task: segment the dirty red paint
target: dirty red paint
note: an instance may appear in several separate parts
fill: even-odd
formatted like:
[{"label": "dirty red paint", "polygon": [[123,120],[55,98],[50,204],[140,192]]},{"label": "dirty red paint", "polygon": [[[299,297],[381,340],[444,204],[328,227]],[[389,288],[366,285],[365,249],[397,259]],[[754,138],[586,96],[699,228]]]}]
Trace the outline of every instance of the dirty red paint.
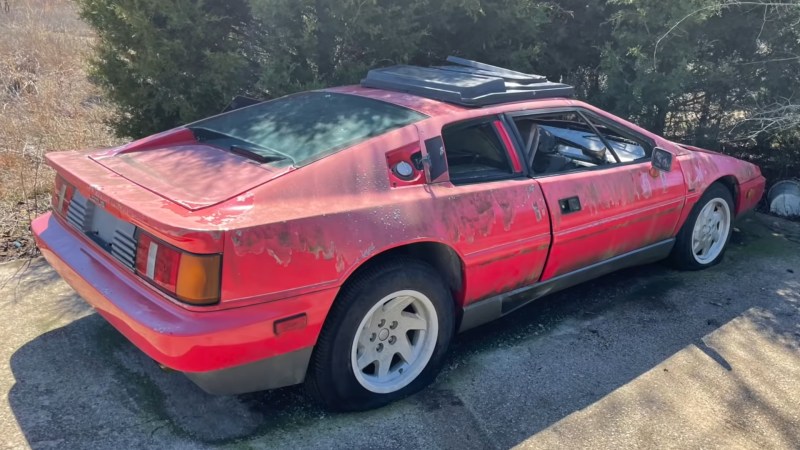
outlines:
[{"label": "dirty red paint", "polygon": [[[151,191],[188,209],[195,210],[203,209],[234,197],[284,174],[291,169],[255,165],[247,160],[220,148],[209,145],[184,144],[174,145],[164,148],[153,148],[146,151],[128,151],[112,156],[89,156],[96,162],[132,182],[147,187]],[[219,173],[229,173],[238,175],[227,179],[221,184],[219,178],[208,176],[208,167],[215,167]]]},{"label": "dirty red paint", "polygon": [[[87,250],[79,233],[48,212],[32,222],[32,228],[43,254],[63,278],[108,321],[146,354],[160,363],[176,370],[192,372],[213,370],[271,357],[313,345],[335,296],[335,289],[322,290],[300,296],[289,296],[283,301],[208,313],[203,310],[191,311],[170,301],[163,295],[141,280],[130,276],[122,276],[116,261],[101,257],[97,252]],[[299,313],[307,313],[308,326],[303,333],[289,332],[276,337],[271,326],[263,325]]]},{"label": "dirty red paint", "polygon": [[[87,237],[74,229],[61,214],[47,214],[33,221],[33,231],[45,257],[70,284],[136,345],[160,363],[184,371],[202,371],[226,368],[313,346],[339,289],[355,271],[384,252],[419,243],[434,243],[452,251],[461,262],[461,284],[454,293],[461,307],[496,294],[541,281],[674,236],[704,189],[721,178],[736,186],[736,214],[752,208],[763,194],[764,180],[756,166],[725,156],[677,145],[586,104],[568,99],[549,99],[470,109],[405,94],[358,87],[341,87],[331,91],[369,97],[411,108],[430,116],[419,122],[368,140],[297,169],[254,165],[243,157],[195,142],[188,130],[180,128],[103,152],[60,152],[47,154],[48,163],[75,189],[113,215],[186,252],[222,254],[220,302],[210,306],[188,306],[154,289]],[[648,161],[537,178],[526,177],[520,151],[498,118],[505,113],[567,107],[587,109],[634,130],[675,155],[672,172],[652,172]],[[390,168],[418,152],[425,156],[425,140],[439,136],[444,125],[481,116],[496,121],[517,178],[454,186],[446,173],[432,184],[418,168],[410,180],[397,179]],[[301,313],[309,315],[306,329],[273,335],[273,322]],[[559,199],[578,195],[582,210],[563,214],[559,209]]]},{"label": "dirty red paint", "polygon": [[553,244],[543,280],[551,278],[599,261],[623,254],[672,237],[684,203],[685,189],[680,171],[660,172],[656,179],[651,176],[649,163],[623,165],[601,171],[588,171],[543,178],[539,181],[544,191],[548,205],[558,205],[558,200],[578,195],[582,203],[580,211],[566,214],[555,213],[552,226]]}]

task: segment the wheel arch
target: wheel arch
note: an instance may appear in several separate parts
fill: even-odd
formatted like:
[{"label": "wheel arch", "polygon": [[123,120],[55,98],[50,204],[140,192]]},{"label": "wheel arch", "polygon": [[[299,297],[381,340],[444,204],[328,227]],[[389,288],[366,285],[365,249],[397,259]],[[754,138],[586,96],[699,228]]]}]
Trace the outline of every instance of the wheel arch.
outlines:
[{"label": "wheel arch", "polygon": [[451,293],[459,316],[464,302],[465,284],[465,264],[460,255],[449,245],[435,241],[421,241],[401,245],[384,250],[371,256],[359,264],[345,279],[339,291],[342,292],[353,279],[357,278],[359,274],[375,266],[389,262],[399,257],[416,259],[427,263],[433,267],[442,278]]},{"label": "wheel arch", "polygon": [[726,188],[731,194],[733,202],[733,216],[736,217],[739,213],[738,209],[739,183],[737,178],[733,175],[728,175],[720,176],[713,181],[709,183],[691,200],[687,201],[682,214],[676,226],[674,233],[676,235],[686,223],[693,209],[697,204],[702,196],[709,189],[715,184],[719,184]]},{"label": "wheel arch", "polygon": [[[457,302],[463,289],[464,271],[463,260],[453,248],[440,242],[417,241],[383,250],[362,261],[345,276],[322,327],[318,340],[312,351],[311,359],[305,377],[306,388],[311,395],[331,409],[353,411],[374,408],[415,392],[431,382],[441,368],[446,350],[459,325],[462,309]],[[351,286],[371,286],[365,282],[370,275],[378,273],[379,266],[387,263],[413,265],[415,260],[423,261],[431,265],[445,282],[445,286],[455,292],[453,306],[454,314],[447,313],[439,319],[451,332],[436,334],[437,342],[430,359],[417,377],[407,385],[396,391],[363,395],[367,388],[354,377],[351,364],[353,339],[349,334],[339,332],[341,324],[353,319],[362,320],[363,316],[350,314],[347,301],[363,303],[368,297],[356,297],[348,295]],[[348,364],[335,364],[335,346],[340,350],[346,346],[348,353]],[[407,284],[402,281],[397,286]],[[350,340],[342,344],[342,339]],[[356,323],[350,323],[356,329]]]},{"label": "wheel arch", "polygon": [[[724,254],[734,227],[733,222],[735,215],[738,186],[736,179],[731,176],[722,176],[707,185],[701,193],[686,211],[687,213],[683,220],[676,237],[675,243],[668,259],[675,268],[686,270],[699,270],[718,263]],[[731,194],[733,202],[728,220],[728,229],[725,242],[713,259],[707,260],[700,260],[695,253],[693,235],[696,229],[696,225],[703,208],[713,200],[721,200],[721,194],[726,191]]]},{"label": "wheel arch", "polygon": [[717,179],[708,186],[709,187],[715,183],[718,183],[724,186],[730,191],[733,201],[733,214],[735,218],[739,213],[738,209],[739,185],[738,181],[736,177],[732,175],[726,175]]}]

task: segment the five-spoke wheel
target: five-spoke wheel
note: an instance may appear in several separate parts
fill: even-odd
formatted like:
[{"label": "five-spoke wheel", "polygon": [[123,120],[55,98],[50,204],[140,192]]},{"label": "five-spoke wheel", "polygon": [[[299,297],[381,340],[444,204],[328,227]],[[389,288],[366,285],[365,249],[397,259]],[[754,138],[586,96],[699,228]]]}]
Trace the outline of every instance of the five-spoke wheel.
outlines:
[{"label": "five-spoke wheel", "polygon": [[692,249],[695,260],[699,263],[706,264],[717,258],[720,254],[725,246],[730,229],[731,223],[731,214],[729,205],[723,198],[713,198],[702,209],[693,228],[692,241]]},{"label": "five-spoke wheel", "polygon": [[708,188],[695,205],[677,236],[676,240],[670,259],[675,266],[682,269],[696,270],[711,266],[721,261],[730,238],[732,230],[733,212],[733,196],[727,187],[719,183],[714,183]]},{"label": "five-spoke wheel", "polygon": [[327,407],[336,410],[360,410],[378,407],[406,396],[424,387],[434,379],[440,368],[449,343],[454,333],[455,317],[452,295],[434,268],[423,262],[409,259],[400,259],[395,261],[376,264],[355,275],[345,286],[331,309],[314,351],[306,380],[310,393]]}]

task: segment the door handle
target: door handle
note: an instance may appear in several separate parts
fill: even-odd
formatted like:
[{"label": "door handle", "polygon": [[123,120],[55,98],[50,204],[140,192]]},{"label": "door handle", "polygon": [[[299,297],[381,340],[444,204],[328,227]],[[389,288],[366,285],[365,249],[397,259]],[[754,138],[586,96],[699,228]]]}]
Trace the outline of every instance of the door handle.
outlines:
[{"label": "door handle", "polygon": [[580,200],[578,196],[574,196],[568,198],[560,199],[559,202],[560,209],[562,214],[566,214],[576,212],[581,210]]}]

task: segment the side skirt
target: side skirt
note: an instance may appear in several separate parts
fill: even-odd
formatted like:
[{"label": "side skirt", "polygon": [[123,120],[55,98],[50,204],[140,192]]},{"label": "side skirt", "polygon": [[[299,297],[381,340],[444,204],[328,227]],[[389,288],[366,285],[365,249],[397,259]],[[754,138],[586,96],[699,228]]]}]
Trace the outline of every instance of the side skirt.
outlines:
[{"label": "side skirt", "polygon": [[664,259],[669,255],[676,240],[672,238],[591,265],[566,274],[561,275],[542,282],[527,286],[476,302],[464,308],[461,324],[459,328],[459,333],[497,319],[541,297],[607,274],[624,268],[651,263]]}]

